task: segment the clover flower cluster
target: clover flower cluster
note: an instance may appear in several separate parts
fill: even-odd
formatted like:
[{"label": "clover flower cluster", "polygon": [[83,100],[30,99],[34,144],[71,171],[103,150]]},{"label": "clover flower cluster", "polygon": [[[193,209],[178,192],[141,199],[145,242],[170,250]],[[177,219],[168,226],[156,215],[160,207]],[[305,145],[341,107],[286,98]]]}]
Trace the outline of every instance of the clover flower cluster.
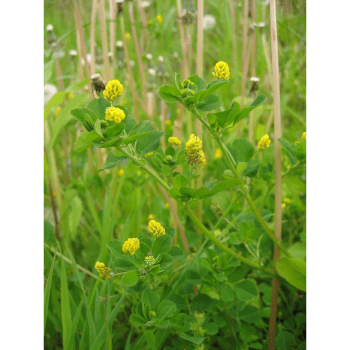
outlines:
[{"label": "clover flower cluster", "polygon": [[204,167],[206,163],[205,157],[204,153],[202,149],[202,142],[199,137],[191,133],[190,138],[186,144],[185,150],[186,152],[187,162],[192,165],[198,164]]},{"label": "clover flower cluster", "polygon": [[147,158],[152,156],[154,152],[151,152],[143,155]]},{"label": "clover flower cluster", "polygon": [[306,133],[305,131],[302,135],[302,138],[305,142],[306,140]]},{"label": "clover flower cluster", "polygon": [[227,63],[223,61],[219,61],[215,66],[214,69],[213,76],[219,79],[228,79],[230,75],[229,67]]},{"label": "clover flower cluster", "polygon": [[108,82],[103,93],[104,98],[110,101],[114,101],[117,97],[122,95],[123,91],[123,85],[119,82],[120,81],[115,79]]},{"label": "clover flower cluster", "polygon": [[258,149],[262,151],[266,149],[265,148],[269,147],[269,146],[271,142],[270,138],[269,138],[268,134],[265,134],[265,135],[261,137],[260,141],[258,143]]},{"label": "clover flower cluster", "polygon": [[98,272],[100,277],[102,277],[106,280],[110,279],[112,275],[111,274],[111,269],[107,267],[106,267],[104,263],[96,261],[95,268]]},{"label": "clover flower cluster", "polygon": [[109,121],[113,121],[118,124],[122,122],[121,121],[125,119],[125,114],[123,110],[119,108],[115,107],[110,107],[106,109],[105,114],[105,119]]},{"label": "clover flower cluster", "polygon": [[134,255],[136,251],[140,248],[140,243],[138,238],[130,238],[126,241],[125,241],[122,247],[122,251],[125,253],[130,253],[130,255]]},{"label": "clover flower cluster", "polygon": [[156,18],[156,19],[161,25],[163,23],[163,19],[161,15],[157,15]]},{"label": "clover flower cluster", "polygon": [[216,159],[221,159],[222,157],[222,152],[220,148],[216,149],[214,157]]},{"label": "clover flower cluster", "polygon": [[176,137],[169,137],[168,140],[169,143],[175,145],[181,145],[181,141]]},{"label": "clover flower cluster", "polygon": [[156,261],[155,263],[155,259],[152,255],[150,256],[146,256],[144,261],[146,265],[147,266],[151,267],[151,266],[155,265]]},{"label": "clover flower cluster", "polygon": [[148,229],[153,235],[153,236],[157,237],[161,236],[165,234],[165,230],[162,225],[154,220],[150,220],[148,224]]}]

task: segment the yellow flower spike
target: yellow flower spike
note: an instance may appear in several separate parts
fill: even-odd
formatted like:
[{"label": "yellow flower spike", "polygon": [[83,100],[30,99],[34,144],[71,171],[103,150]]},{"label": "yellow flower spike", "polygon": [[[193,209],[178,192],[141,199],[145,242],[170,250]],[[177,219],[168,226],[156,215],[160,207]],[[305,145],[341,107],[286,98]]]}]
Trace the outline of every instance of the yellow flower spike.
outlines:
[{"label": "yellow flower spike", "polygon": [[265,148],[269,147],[269,146],[271,142],[270,138],[269,138],[268,134],[265,134],[265,135],[261,137],[260,141],[258,143],[258,149],[262,151],[266,149]]},{"label": "yellow flower spike", "polygon": [[165,234],[165,230],[162,225],[158,222],[154,221],[156,220],[150,220],[148,224],[148,228],[149,232],[153,234],[153,236],[157,237],[161,236]]},{"label": "yellow flower spike", "polygon": [[305,142],[306,140],[306,133],[305,131],[302,135],[302,138]]},{"label": "yellow flower spike", "polygon": [[118,172],[118,176],[121,177],[124,175],[124,170],[122,169],[121,168]]},{"label": "yellow flower spike", "polygon": [[181,141],[176,137],[169,137],[168,140],[169,143],[177,146],[180,145],[181,145]]},{"label": "yellow flower spike", "polygon": [[163,23],[163,19],[161,15],[157,15],[156,20],[157,18],[157,20],[161,25]]},{"label": "yellow flower spike", "polygon": [[130,238],[126,241],[125,241],[122,247],[122,251],[125,253],[130,253],[130,255],[134,255],[135,253],[140,247],[139,239],[137,238]]},{"label": "yellow flower spike", "polygon": [[145,264],[150,267],[151,265],[152,267],[155,263],[155,258],[152,256],[146,256],[144,262],[145,260]]},{"label": "yellow flower spike", "polygon": [[131,38],[131,34],[128,32],[126,32],[124,38],[125,36],[125,38],[128,42]]},{"label": "yellow flower spike", "polygon": [[73,93],[68,93],[67,97],[70,101],[74,96]]},{"label": "yellow flower spike", "polygon": [[185,150],[186,152],[187,162],[192,165],[197,164],[201,165],[203,168],[206,164],[206,161],[204,153],[202,149],[202,142],[199,137],[191,133],[190,138],[186,144]]},{"label": "yellow flower spike", "polygon": [[287,198],[285,198],[284,197],[283,202],[286,203],[290,204],[291,203],[291,199]]},{"label": "yellow flower spike", "polygon": [[110,101],[114,101],[117,97],[122,95],[123,91],[123,86],[120,82],[120,81],[115,79],[108,82],[103,93],[104,98]]},{"label": "yellow flower spike", "polygon": [[106,280],[110,279],[112,275],[111,270],[110,268],[106,267],[104,263],[96,261],[95,268],[99,274],[99,276],[104,278]]},{"label": "yellow flower spike", "polygon": [[229,67],[227,63],[222,61],[220,61],[215,65],[214,69],[213,76],[219,79],[228,79],[230,75]]},{"label": "yellow flower spike", "polygon": [[155,218],[153,214],[149,214],[151,215],[148,215],[148,221],[154,220]]},{"label": "yellow flower spike", "polygon": [[171,125],[171,123],[172,125],[171,120],[167,119],[165,122],[165,125]]},{"label": "yellow flower spike", "polygon": [[54,114],[56,117],[61,113],[61,109],[58,105],[55,109]]},{"label": "yellow flower spike", "polygon": [[109,121],[113,121],[118,124],[122,122],[121,121],[125,119],[125,114],[123,110],[119,108],[115,107],[110,107],[106,109],[105,114],[105,119]]},{"label": "yellow flower spike", "polygon": [[151,152],[143,155],[147,158],[152,156],[154,152]]},{"label": "yellow flower spike", "polygon": [[216,149],[214,158],[217,159],[221,159],[222,157],[222,152],[220,148]]},{"label": "yellow flower spike", "polygon": [[285,210],[286,206],[285,202],[284,204],[283,202],[281,208],[282,206],[282,210]]}]

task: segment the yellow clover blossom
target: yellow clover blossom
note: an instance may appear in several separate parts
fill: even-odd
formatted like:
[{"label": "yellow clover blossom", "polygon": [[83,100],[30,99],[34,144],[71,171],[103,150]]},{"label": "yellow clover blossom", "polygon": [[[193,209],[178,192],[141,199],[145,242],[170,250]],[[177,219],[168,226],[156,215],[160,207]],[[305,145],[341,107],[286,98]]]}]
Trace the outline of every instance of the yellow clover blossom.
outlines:
[{"label": "yellow clover blossom", "polygon": [[170,208],[169,203],[166,203],[165,206],[168,210]]},{"label": "yellow clover blossom", "polygon": [[269,138],[268,134],[265,134],[265,135],[261,137],[260,141],[258,143],[258,149],[262,151],[266,149],[265,148],[269,147],[269,146],[271,142],[270,138]]},{"label": "yellow clover blossom", "polygon": [[180,109],[176,109],[176,114],[180,114]]},{"label": "yellow clover blossom", "polygon": [[155,218],[153,214],[149,214],[148,217],[148,221],[154,220]]},{"label": "yellow clover blossom", "polygon": [[155,259],[152,255],[150,256],[146,256],[144,261],[147,266],[149,266],[149,267],[154,265],[155,263]]},{"label": "yellow clover blossom", "polygon": [[124,175],[124,170],[122,169],[121,168],[118,172],[118,176],[120,177]]},{"label": "yellow clover blossom", "polygon": [[222,152],[220,148],[216,149],[214,158],[217,159],[221,159],[222,157]]},{"label": "yellow clover blossom", "polygon": [[120,82],[120,81],[115,79],[108,82],[103,93],[104,98],[110,101],[114,101],[117,97],[122,95],[123,91],[123,86]]},{"label": "yellow clover blossom", "polygon": [[68,93],[67,97],[70,101],[74,96],[73,93]]},{"label": "yellow clover blossom", "polygon": [[175,145],[181,145],[181,141],[176,137],[169,137],[168,140],[169,143]]},{"label": "yellow clover blossom", "polygon": [[143,155],[147,158],[152,156],[154,152],[151,152]]},{"label": "yellow clover blossom", "polygon": [[285,198],[284,197],[283,202],[286,203],[290,204],[291,203],[291,199],[287,198]]},{"label": "yellow clover blossom", "polygon": [[125,241],[122,247],[122,251],[125,253],[130,253],[130,255],[134,255],[135,253],[140,247],[139,239],[137,238],[130,238],[126,241]]},{"label": "yellow clover blossom", "polygon": [[105,119],[109,121],[113,121],[118,124],[122,122],[121,121],[125,119],[125,114],[123,110],[119,108],[115,107],[110,107],[106,109],[105,114]]},{"label": "yellow clover blossom", "polygon": [[302,135],[302,138],[305,142],[306,140],[306,133],[305,131]]},{"label": "yellow clover blossom", "polygon": [[214,70],[214,72],[212,72],[213,76],[219,79],[228,79],[230,75],[229,67],[227,63],[222,61],[220,61],[215,65]]},{"label": "yellow clover blossom", "polygon": [[104,263],[96,261],[95,268],[98,272],[100,277],[102,277],[106,280],[110,279],[111,277],[111,269],[107,267],[106,267]]},{"label": "yellow clover blossom", "polygon": [[286,206],[285,202],[284,204],[283,202],[281,208],[282,206],[282,210],[285,210]]},{"label": "yellow clover blossom", "polygon": [[55,109],[54,114],[56,117],[61,113],[61,109],[58,105]]},{"label": "yellow clover blossom", "polygon": [[157,15],[156,20],[157,18],[157,20],[161,25],[163,23],[163,19],[161,15]]},{"label": "yellow clover blossom", "polygon": [[187,162],[192,165],[196,164],[200,164],[203,168],[205,166],[206,162],[204,153],[202,149],[202,142],[199,137],[191,133],[190,138],[186,144],[185,151],[186,149]]},{"label": "yellow clover blossom", "polygon": [[124,36],[127,41],[129,41],[131,38],[131,34],[128,32],[126,32]]},{"label": "yellow clover blossom", "polygon": [[171,120],[167,119],[165,122],[165,125],[171,125]]},{"label": "yellow clover blossom", "polygon": [[165,230],[162,225],[154,220],[150,220],[148,224],[148,229],[153,235],[153,236],[157,237],[161,236],[165,234]]}]

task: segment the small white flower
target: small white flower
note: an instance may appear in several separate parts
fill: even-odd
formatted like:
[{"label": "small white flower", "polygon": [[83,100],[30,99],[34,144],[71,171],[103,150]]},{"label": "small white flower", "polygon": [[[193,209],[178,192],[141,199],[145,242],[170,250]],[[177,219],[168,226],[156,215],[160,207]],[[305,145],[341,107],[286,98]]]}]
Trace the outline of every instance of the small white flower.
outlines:
[{"label": "small white flower", "polygon": [[214,28],[216,24],[216,20],[214,16],[210,15],[204,15],[203,18],[203,29],[205,30],[209,30]]},{"label": "small white flower", "polygon": [[108,57],[113,57],[113,53],[112,52],[108,52]]},{"label": "small white flower", "polygon": [[135,66],[135,62],[132,60],[130,60],[130,66],[133,68]]},{"label": "small white flower", "polygon": [[152,54],[148,53],[147,55],[146,53],[146,57],[149,61],[150,60],[153,58]]},{"label": "small white flower", "polygon": [[119,40],[119,41],[116,42],[116,47],[121,48],[123,47],[123,42]]},{"label": "small white flower", "polygon": [[78,54],[76,50],[70,50],[69,53],[70,56],[77,56],[77,54]]},{"label": "small white flower", "polygon": [[270,4],[270,0],[263,0],[262,3],[262,5],[266,6]]},{"label": "small white flower", "polygon": [[123,3],[125,1],[123,0],[115,0],[117,4],[118,3]]},{"label": "small white flower", "polygon": [[173,55],[174,58],[178,58],[179,56],[180,55],[176,52],[174,52]]},{"label": "small white flower", "polygon": [[141,3],[141,7],[144,8],[146,8],[150,6],[150,2],[148,1],[142,1]]},{"label": "small white flower", "polygon": [[50,100],[58,91],[57,87],[55,85],[51,84],[45,84],[44,87],[44,105],[46,105]]},{"label": "small white flower", "polygon": [[158,58],[158,62],[164,62],[164,57],[163,56],[159,56]]},{"label": "small white flower", "polygon": [[65,56],[65,52],[62,50],[57,50],[59,51],[55,51],[52,56],[54,57],[52,58],[61,58]]},{"label": "small white flower", "polygon": [[257,23],[256,26],[257,27],[261,28],[266,26],[264,22],[259,22],[261,23]]},{"label": "small white flower", "polygon": [[151,68],[148,70],[148,74],[152,76],[155,76],[156,74],[156,73],[155,69]]},{"label": "small white flower", "polygon": [[256,83],[260,81],[261,80],[257,77],[252,77],[251,76],[250,81]]},{"label": "small white flower", "polygon": [[49,32],[53,31],[54,28],[53,25],[50,24],[46,26],[46,30]]}]

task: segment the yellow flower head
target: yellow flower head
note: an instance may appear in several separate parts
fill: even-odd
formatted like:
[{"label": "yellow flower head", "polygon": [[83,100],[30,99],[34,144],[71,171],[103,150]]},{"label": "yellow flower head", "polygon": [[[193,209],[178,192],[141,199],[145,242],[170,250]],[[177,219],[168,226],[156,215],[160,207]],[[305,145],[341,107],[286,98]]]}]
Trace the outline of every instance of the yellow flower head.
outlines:
[{"label": "yellow flower head", "polygon": [[229,67],[227,63],[222,61],[220,61],[215,65],[214,69],[213,76],[219,79],[228,79],[230,75]]},{"label": "yellow flower head", "polygon": [[111,269],[107,267],[106,267],[104,263],[96,261],[95,268],[98,272],[100,277],[102,277],[106,280],[110,279],[111,277]]},{"label": "yellow flower head", "polygon": [[180,109],[176,109],[176,114],[180,114]]},{"label": "yellow flower head", "polygon": [[267,146],[268,148],[271,142],[270,138],[269,138],[268,134],[266,134],[263,136],[262,137],[258,143],[258,149],[262,151],[263,149],[264,151]]},{"label": "yellow flower head", "polygon": [[129,238],[128,240],[124,242],[122,249],[123,252],[126,253],[130,253],[130,255],[134,255],[135,253],[140,247],[139,239],[137,238]]},{"label": "yellow flower head", "polygon": [[122,169],[121,168],[118,172],[118,176],[120,177],[124,175],[124,170]]},{"label": "yellow flower head", "polygon": [[181,145],[181,141],[176,137],[169,137],[168,140],[169,143],[175,145]]},{"label": "yellow flower head", "polygon": [[154,220],[150,220],[148,224],[148,230],[154,235],[152,236],[158,237],[165,234],[165,230],[162,225]]},{"label": "yellow flower head", "polygon": [[281,208],[282,206],[282,210],[285,210],[286,206],[285,202],[284,204],[283,202]]},{"label": "yellow flower head", "polygon": [[119,108],[115,107],[110,107],[106,109],[105,114],[105,119],[109,121],[113,121],[118,124],[122,122],[121,121],[125,119],[125,114],[123,110]]},{"label": "yellow flower head", "polygon": [[125,34],[125,38],[128,42],[131,38],[131,34],[128,32],[126,32]]},{"label": "yellow flower head", "polygon": [[165,206],[168,210],[170,208],[169,203],[166,203]]},{"label": "yellow flower head", "polygon": [[67,97],[69,100],[73,98],[74,97],[73,93],[68,93]]},{"label": "yellow flower head", "polygon": [[291,203],[291,199],[287,198],[285,198],[284,197],[283,202],[286,203],[290,204]]},{"label": "yellow flower head", "polygon": [[155,258],[152,256],[146,256],[144,262],[145,260],[145,264],[150,267],[151,265],[152,267],[155,263]]},{"label": "yellow flower head", "polygon": [[185,149],[187,158],[187,162],[192,165],[196,164],[200,164],[203,168],[205,166],[206,162],[204,153],[202,150],[202,141],[198,138],[200,137],[193,135],[195,134],[191,134],[189,139],[187,143],[186,141],[186,145]]},{"label": "yellow flower head", "polygon": [[165,122],[165,125],[171,125],[171,120],[167,119]]},{"label": "yellow flower head", "polygon": [[153,214],[149,214],[148,217],[148,221],[154,220],[155,218]]},{"label": "yellow flower head", "polygon": [[222,157],[222,152],[220,148],[216,149],[214,158],[217,159],[221,159]]},{"label": "yellow flower head", "polygon": [[151,152],[143,155],[147,158],[152,156],[154,152]]},{"label": "yellow flower head", "polygon": [[120,81],[115,79],[108,82],[103,93],[104,98],[110,101],[114,101],[117,97],[122,95],[123,91],[123,86],[120,82]]},{"label": "yellow flower head", "polygon": [[157,20],[161,25],[163,23],[163,19],[161,15],[157,15],[156,20],[157,18]]},{"label": "yellow flower head", "polygon": [[306,140],[306,133],[305,131],[302,135],[302,138],[305,142]]},{"label": "yellow flower head", "polygon": [[54,114],[56,117],[61,113],[61,109],[58,105],[55,109]]}]

